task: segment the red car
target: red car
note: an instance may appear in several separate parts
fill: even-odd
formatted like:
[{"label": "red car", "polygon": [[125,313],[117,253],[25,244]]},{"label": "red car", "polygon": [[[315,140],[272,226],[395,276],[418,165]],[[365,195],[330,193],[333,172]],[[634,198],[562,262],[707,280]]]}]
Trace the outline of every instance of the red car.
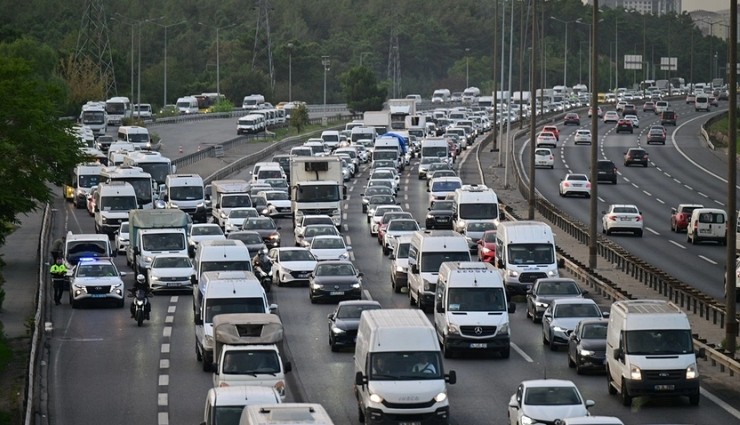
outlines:
[{"label": "red car", "polygon": [[626,132],[633,133],[633,128],[632,121],[627,119],[620,119],[618,120],[616,128],[615,133]]},{"label": "red car", "polygon": [[574,124],[575,125],[580,126],[580,118],[578,114],[576,113],[567,113],[564,118],[564,125]]},{"label": "red car", "polygon": [[688,227],[689,223],[693,210],[699,208],[703,208],[703,205],[697,204],[680,204],[675,208],[671,208],[671,221],[670,225],[671,231],[675,232],[679,232],[686,231]]},{"label": "red car", "polygon": [[486,230],[481,238],[477,243],[478,247],[478,259],[483,262],[487,262],[495,265],[496,243],[496,230]]},{"label": "red car", "polygon": [[544,126],[541,132],[549,132],[553,133],[553,134],[558,142],[559,140],[559,131],[557,127],[558,126]]}]

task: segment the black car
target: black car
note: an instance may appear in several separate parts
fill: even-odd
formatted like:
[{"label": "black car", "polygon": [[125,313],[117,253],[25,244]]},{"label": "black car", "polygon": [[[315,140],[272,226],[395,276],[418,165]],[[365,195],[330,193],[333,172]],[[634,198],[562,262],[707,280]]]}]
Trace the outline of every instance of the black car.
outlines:
[{"label": "black car", "polygon": [[234,240],[241,240],[246,246],[249,252],[250,257],[254,257],[262,249],[266,247],[261,235],[255,231],[236,231],[228,234],[226,238]]},{"label": "black car", "polygon": [[640,148],[630,148],[624,155],[624,165],[627,166],[634,164],[642,165],[644,167],[648,167],[648,153],[644,149]]},{"label": "black car", "polygon": [[605,358],[608,319],[587,319],[579,322],[576,327],[570,335],[568,343],[568,365],[572,368],[576,368],[576,372],[579,374],[586,370],[594,370],[601,371],[605,370],[606,356]]},{"label": "black car", "polygon": [[610,160],[597,160],[597,181],[609,181],[614,184],[617,184],[617,168],[615,164]]},{"label": "black car", "polygon": [[654,127],[649,130],[647,137],[647,144],[656,143],[665,145],[666,139],[665,131],[662,128]]},{"label": "black car", "polygon": [[267,248],[274,248],[280,246],[280,232],[279,234],[280,227],[276,225],[273,219],[269,217],[250,217],[243,222],[242,230],[249,230],[257,232],[262,238]]},{"label": "black car", "polygon": [[531,289],[526,294],[527,307],[526,316],[532,319],[533,323],[541,320],[543,314],[546,309],[553,300],[559,298],[581,298],[588,292],[581,289],[573,279],[563,278],[542,278],[536,280]]},{"label": "black car", "polygon": [[428,209],[425,221],[425,227],[428,229],[452,229],[453,225],[452,220],[454,204],[454,201],[448,200],[436,200],[432,204]]},{"label": "black car", "polygon": [[664,125],[669,124],[675,126],[676,126],[677,120],[677,114],[673,111],[662,111],[660,117],[660,121],[661,125]]},{"label": "black car", "polygon": [[355,346],[356,337],[362,311],[369,310],[380,309],[381,305],[377,301],[361,300],[352,300],[348,301],[343,301],[339,303],[333,313],[328,315],[329,343],[332,351],[338,351],[340,347],[349,346]]},{"label": "black car", "polygon": [[637,109],[635,105],[633,104],[626,104],[622,110],[622,115],[623,117],[627,115],[637,115]]},{"label": "black car", "polygon": [[321,301],[361,300],[362,282],[361,278],[363,274],[357,271],[351,261],[344,260],[319,261],[309,277],[309,297],[312,304]]},{"label": "black car", "polygon": [[627,132],[632,133],[633,133],[633,124],[631,120],[627,119],[620,119],[617,123],[615,133]]}]

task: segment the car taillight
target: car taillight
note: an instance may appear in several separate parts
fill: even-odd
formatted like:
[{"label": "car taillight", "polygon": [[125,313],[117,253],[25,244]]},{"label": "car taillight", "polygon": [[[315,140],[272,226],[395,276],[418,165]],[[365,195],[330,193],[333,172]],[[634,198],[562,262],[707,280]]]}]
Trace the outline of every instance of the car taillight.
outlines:
[{"label": "car taillight", "polygon": [[616,221],[617,219],[618,218],[614,215],[609,215],[608,218],[610,221]]},{"label": "car taillight", "polygon": [[642,221],[642,216],[638,215],[636,218],[636,221]]},{"label": "car taillight", "polygon": [[591,183],[589,182],[590,183],[586,183],[586,188],[590,188],[589,189],[591,188]]},{"label": "car taillight", "polygon": [[564,182],[563,185],[565,187],[570,187],[570,183],[566,182]]}]

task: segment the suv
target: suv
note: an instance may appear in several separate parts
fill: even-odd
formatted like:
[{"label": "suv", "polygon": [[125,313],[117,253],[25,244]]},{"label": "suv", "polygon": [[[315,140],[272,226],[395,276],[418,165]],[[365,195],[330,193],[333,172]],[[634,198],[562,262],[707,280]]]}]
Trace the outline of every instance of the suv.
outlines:
[{"label": "suv", "polygon": [[626,119],[622,118],[624,119],[619,119],[616,126],[615,133],[627,132],[632,133],[633,133],[633,124],[631,120],[630,119]]},{"label": "suv", "polygon": [[615,164],[610,160],[597,160],[597,181],[611,181],[612,184],[617,184],[617,168]]},{"label": "suv", "polygon": [[85,258],[80,260],[75,268],[70,282],[69,299],[72,308],[78,308],[81,302],[86,301],[113,301],[119,309],[124,306],[124,295],[125,288],[122,279],[127,273],[119,271],[111,258]]},{"label": "suv", "polygon": [[646,144],[659,143],[665,145],[666,141],[666,135],[664,129],[657,127],[651,127],[648,132]]},{"label": "suv", "polygon": [[630,148],[624,155],[624,165],[627,166],[634,164],[642,165],[644,167],[648,167],[648,153],[644,149],[640,148]]},{"label": "suv", "polygon": [[660,119],[661,125],[672,124],[670,125],[676,126],[677,119],[677,115],[675,111],[666,110],[666,111],[661,112]]}]

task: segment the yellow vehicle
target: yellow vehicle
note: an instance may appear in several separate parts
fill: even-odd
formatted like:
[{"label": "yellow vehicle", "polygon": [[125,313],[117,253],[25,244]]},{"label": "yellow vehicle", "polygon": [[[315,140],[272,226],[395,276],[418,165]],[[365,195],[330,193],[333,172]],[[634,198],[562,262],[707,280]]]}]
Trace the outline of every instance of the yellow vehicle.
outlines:
[{"label": "yellow vehicle", "polygon": [[606,103],[606,94],[604,93],[598,93],[598,102],[599,104]]}]

